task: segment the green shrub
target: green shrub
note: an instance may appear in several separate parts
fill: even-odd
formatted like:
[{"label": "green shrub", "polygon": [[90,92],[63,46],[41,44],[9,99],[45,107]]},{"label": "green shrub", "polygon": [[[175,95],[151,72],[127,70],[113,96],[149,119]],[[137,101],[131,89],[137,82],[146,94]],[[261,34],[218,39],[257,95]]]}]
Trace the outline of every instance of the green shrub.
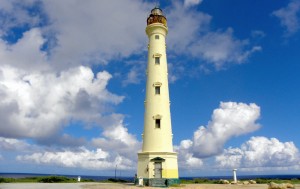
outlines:
[{"label": "green shrub", "polygon": [[204,184],[202,183],[209,184],[214,184],[219,182],[215,180],[211,180],[206,178],[195,178],[192,180],[186,180],[182,179],[179,181],[183,184],[202,184],[200,183]]},{"label": "green shrub", "polygon": [[170,187],[182,187],[182,185],[178,184],[174,184],[170,185]]},{"label": "green shrub", "polygon": [[[95,180],[91,179],[81,179],[81,182],[95,182]],[[75,179],[74,180],[75,182]]]},{"label": "green shrub", "polygon": [[8,178],[0,177],[0,183],[10,183],[15,182],[15,179],[13,178]]},{"label": "green shrub", "polygon": [[48,176],[46,177],[40,177],[38,178],[38,182],[45,183],[62,183],[69,182],[73,182],[76,180],[74,179],[70,179],[66,177],[60,176]]}]

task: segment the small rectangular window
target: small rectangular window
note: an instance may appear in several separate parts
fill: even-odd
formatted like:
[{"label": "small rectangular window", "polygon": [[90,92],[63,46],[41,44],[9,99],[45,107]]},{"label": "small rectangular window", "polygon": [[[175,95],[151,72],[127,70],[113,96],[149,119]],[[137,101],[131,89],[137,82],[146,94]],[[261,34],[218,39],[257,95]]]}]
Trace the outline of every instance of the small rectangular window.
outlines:
[{"label": "small rectangular window", "polygon": [[160,88],[161,87],[157,86],[155,88],[155,94],[158,95],[160,94]]},{"label": "small rectangular window", "polygon": [[159,35],[155,35],[155,39],[159,39]]},{"label": "small rectangular window", "polygon": [[161,120],[159,119],[155,119],[155,128],[161,128]]},{"label": "small rectangular window", "polygon": [[160,64],[160,57],[155,57],[155,64]]}]

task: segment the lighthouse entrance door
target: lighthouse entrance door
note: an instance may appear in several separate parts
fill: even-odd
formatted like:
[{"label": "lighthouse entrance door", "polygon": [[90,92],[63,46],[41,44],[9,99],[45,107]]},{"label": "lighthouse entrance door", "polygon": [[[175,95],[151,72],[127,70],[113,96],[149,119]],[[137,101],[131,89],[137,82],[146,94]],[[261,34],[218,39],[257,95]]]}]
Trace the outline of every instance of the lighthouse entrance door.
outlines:
[{"label": "lighthouse entrance door", "polygon": [[162,163],[160,162],[155,162],[154,165],[154,178],[162,178]]}]

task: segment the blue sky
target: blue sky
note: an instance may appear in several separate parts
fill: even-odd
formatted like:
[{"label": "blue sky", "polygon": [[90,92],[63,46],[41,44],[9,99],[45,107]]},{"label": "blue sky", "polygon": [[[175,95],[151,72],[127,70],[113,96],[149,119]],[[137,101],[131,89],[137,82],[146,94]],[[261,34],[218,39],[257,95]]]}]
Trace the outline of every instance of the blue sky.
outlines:
[{"label": "blue sky", "polygon": [[[147,55],[146,19],[151,9],[156,5],[157,1],[112,0],[108,1],[74,1],[2,0],[0,4],[0,133],[0,172],[21,172],[59,174],[113,175],[117,165],[119,175],[130,176],[135,175],[137,163],[137,152],[141,149],[143,124]],[[200,176],[231,175],[232,168],[238,168],[238,174],[299,174],[300,168],[299,140],[300,126],[299,54],[300,22],[300,0],[272,1],[229,0],[225,1],[209,0],[177,0],[175,1],[161,1],[160,5],[168,20],[169,33],[167,37],[167,47],[174,149],[178,154],[180,176]]]}]

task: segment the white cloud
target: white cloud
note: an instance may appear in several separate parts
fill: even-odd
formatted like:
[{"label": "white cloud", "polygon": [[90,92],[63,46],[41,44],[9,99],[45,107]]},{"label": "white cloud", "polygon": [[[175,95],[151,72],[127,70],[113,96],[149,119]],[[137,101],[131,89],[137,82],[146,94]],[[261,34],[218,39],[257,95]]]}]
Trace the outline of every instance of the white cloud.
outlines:
[{"label": "white cloud", "polygon": [[[66,125],[68,121],[72,119],[84,121],[88,124],[93,123],[101,124],[104,126],[115,119],[108,114],[111,106],[120,103],[123,97],[110,93],[106,88],[108,82],[111,77],[109,73],[104,71],[100,72],[95,75],[90,68],[81,66],[68,69],[64,71],[60,71],[56,72],[52,70],[46,54],[40,50],[45,41],[41,34],[41,30],[37,28],[33,28],[25,33],[15,44],[9,44],[2,40],[0,42],[0,95],[2,100],[0,103],[0,114],[2,122],[0,124],[1,137],[29,137],[42,139],[53,136]],[[65,135],[60,140],[70,143],[72,140],[70,136]],[[107,116],[101,116],[102,112]]]},{"label": "white cloud", "polygon": [[224,151],[222,155],[216,156],[216,161],[218,165],[217,166],[221,168],[240,168],[242,157],[243,159],[243,153],[241,149],[237,148],[227,148],[229,149],[224,149]]},{"label": "white cloud", "polygon": [[291,0],[287,6],[273,12],[272,15],[277,16],[280,21],[281,26],[285,28],[286,30],[286,36],[289,36],[299,31],[300,27],[300,1],[298,0]]},{"label": "white cloud", "polygon": [[124,126],[122,122],[119,122],[119,124],[109,127],[105,128],[107,129],[103,132],[103,137],[99,138],[96,138],[92,139],[92,143],[95,147],[103,149],[109,151],[113,149],[114,153],[131,159],[132,160],[137,160],[137,156],[136,154],[141,148],[141,142],[138,141],[135,136],[129,133],[127,128],[125,127]]},{"label": "white cloud", "polygon": [[[202,169],[205,167],[215,167],[208,162],[204,162],[204,158],[214,157],[214,156],[222,153],[224,145],[230,138],[252,132],[258,129],[260,125],[256,123],[256,122],[260,115],[260,109],[257,105],[252,103],[250,104],[231,102],[221,102],[219,108],[214,110],[211,120],[206,127],[202,126],[196,131],[194,132],[194,136],[192,140],[182,140],[179,146],[175,146],[174,149],[178,152],[178,156],[179,166],[184,169]],[[237,156],[225,157],[223,161],[235,164],[241,158],[238,154]]]},{"label": "white cloud", "polygon": [[20,151],[18,150],[26,151],[30,148],[31,148],[29,144],[21,140],[10,138],[6,138],[0,137],[0,148],[1,150],[12,151]]},{"label": "white cloud", "polygon": [[[256,104],[252,103],[249,104],[232,102],[221,102],[219,108],[214,110],[212,117],[207,126],[200,126],[197,131],[194,132],[193,140],[186,140],[181,143],[181,147],[178,149],[183,149],[187,150],[192,153],[194,157],[199,158],[204,158],[213,156],[222,153],[224,144],[232,137],[241,135],[246,134],[252,132],[256,130],[260,127],[256,122],[260,115],[260,108]],[[188,146],[183,144],[189,144]]]},{"label": "white cloud", "polygon": [[256,130],[260,127],[256,122],[260,115],[260,108],[256,104],[252,103],[248,105],[243,103],[229,102],[220,102],[220,108],[214,110],[211,120],[206,127],[200,126],[198,130],[194,132],[193,145],[193,151],[197,157],[206,157],[218,154],[218,153],[222,152],[223,146],[231,137],[249,133]]},{"label": "white cloud", "polygon": [[245,143],[239,148],[229,148],[224,150],[223,154],[216,157],[216,162],[219,168],[248,168],[244,170],[256,169],[262,167],[275,167],[284,168],[290,167],[299,166],[300,156],[299,151],[293,142],[281,142],[276,138],[256,137],[251,137],[251,139]]},{"label": "white cloud", "polygon": [[209,31],[209,25],[211,21],[211,16],[207,14],[193,10],[185,9],[182,8],[182,4],[176,1],[174,1],[171,7],[167,8],[165,12],[168,20],[169,31],[167,39],[167,46],[169,50],[173,53],[182,54],[186,54],[188,48],[193,42],[198,40],[200,35],[208,31]]},{"label": "white cloud", "polygon": [[37,2],[36,0],[24,0],[21,2],[17,0],[3,0],[1,1],[0,2],[0,12],[2,16],[1,15],[0,24],[1,27],[0,32],[0,36],[7,36],[11,34],[11,33],[10,29],[15,28],[22,27],[26,26],[33,27],[37,26],[40,22],[41,20],[41,16],[37,10],[35,14],[31,14],[28,10],[28,8],[32,8],[35,4],[38,8],[36,1]]},{"label": "white cloud", "polygon": [[245,49],[249,44],[248,40],[241,40],[234,38],[233,34],[233,30],[230,28],[223,32],[219,31],[215,32],[209,32],[202,36],[202,37],[189,47],[191,54],[195,57],[200,56],[209,63],[213,64],[217,68],[215,69],[220,69],[224,67],[228,63],[233,63],[240,64],[245,62],[249,57],[253,53],[261,50],[261,46],[255,46],[250,49]]},{"label": "white cloud", "polygon": [[190,151],[191,146],[192,148],[193,142],[190,140],[184,140],[179,144],[181,145],[173,147],[178,154],[178,159],[179,167],[185,169],[197,169],[202,167],[203,165],[203,161],[199,158],[194,157],[193,153],[191,152]]},{"label": "white cloud", "polygon": [[152,7],[148,4],[141,1],[124,0],[124,1],[113,0],[97,1],[82,1],[78,0],[72,1],[50,1],[43,1],[45,10],[51,21],[51,25],[47,26],[45,32],[49,31],[53,35],[55,35],[56,44],[51,51],[52,55],[51,60],[59,67],[80,64],[105,64],[111,59],[123,57],[127,57],[133,54],[139,54],[141,49],[146,49],[146,36],[144,32],[147,15]]},{"label": "white cloud", "polygon": [[14,37],[20,34],[10,31],[11,28],[22,28],[25,26],[30,28],[40,26],[43,35],[46,39],[47,44],[45,49],[50,56],[48,57],[52,67],[59,69],[63,69],[80,65],[107,64],[109,60],[127,57],[133,54],[140,54],[146,50],[146,37],[144,30],[146,23],[146,19],[152,7],[149,3],[131,0],[117,1],[118,0],[92,1],[83,2],[79,0],[71,1],[56,1],[48,0],[44,1],[28,0],[20,2],[15,0],[11,1],[5,0],[1,2],[0,10],[3,14],[5,19],[1,19],[0,24],[0,34]]},{"label": "white cloud", "polygon": [[106,107],[120,103],[124,97],[115,95],[106,90],[106,86],[112,75],[104,71],[98,73],[95,77],[90,68],[84,67],[78,67],[57,74],[53,73],[41,73],[43,72],[30,73],[8,66],[1,66],[2,77],[0,79],[0,94],[2,94],[2,100],[0,104],[1,119],[2,121],[0,125],[1,136],[8,137],[24,137],[43,138],[53,135],[63,127],[65,122],[71,119],[86,121],[87,123],[91,122],[104,123],[100,112],[107,112]]},{"label": "white cloud", "polygon": [[184,7],[188,7],[197,5],[201,3],[203,1],[201,0],[184,0]]},{"label": "white cloud", "polygon": [[128,146],[135,145],[137,141],[136,141],[135,137],[128,133],[127,127],[126,129],[123,125],[119,125],[116,127],[111,127],[106,129],[103,133],[103,135],[107,137],[115,140],[120,141],[127,145]]},{"label": "white cloud", "polygon": [[[250,39],[239,39],[234,36],[234,31],[232,28],[212,30],[210,26],[212,22],[212,16],[196,10],[190,9],[183,9],[180,2],[175,1],[166,11],[168,20],[169,32],[167,42],[169,51],[178,55],[183,55],[197,59],[202,60],[218,70],[226,67],[231,64],[241,64],[246,62],[253,53],[261,50],[262,46],[252,46]],[[203,69],[209,69],[204,66],[202,61],[201,61]],[[185,1],[185,3],[190,3],[195,1]]]},{"label": "white cloud", "polygon": [[[57,165],[65,167],[70,167],[88,169],[93,170],[102,169],[100,170],[112,169],[117,165],[119,169],[130,170],[135,169],[137,157],[136,153],[141,147],[141,143],[133,135],[129,133],[126,127],[124,127],[122,121],[119,121],[119,123],[115,123],[104,129],[103,134],[102,132],[103,137],[91,139],[90,146],[95,147],[95,150],[91,150],[84,147],[79,147],[78,149],[75,145],[72,149],[63,149],[59,150],[51,148],[43,149],[42,148],[34,151],[43,151],[39,152],[30,151],[30,153],[26,155],[21,155],[17,156],[17,160],[21,162],[31,162],[43,165]],[[115,118],[116,121],[120,118]]]},{"label": "white cloud", "polygon": [[49,65],[46,63],[47,59],[46,53],[40,50],[41,46],[45,43],[45,39],[42,37],[42,33],[40,29],[36,28],[32,28],[30,31],[24,32],[22,37],[14,44],[10,44],[5,41],[0,39],[0,57],[1,65],[7,65],[19,68],[19,69],[26,70],[32,72],[39,70],[45,70],[49,69]]},{"label": "white cloud", "polygon": [[100,149],[93,150],[89,150],[83,147],[82,147],[76,151],[72,151],[68,150],[52,152],[36,153],[29,155],[17,156],[17,160],[20,161],[30,162],[34,162],[38,164],[42,164],[57,165],[67,167],[72,167],[88,169],[96,170],[97,169],[109,169],[118,165],[118,169],[132,169],[132,162],[124,157],[119,156],[113,157],[115,158],[110,157],[109,153],[104,151]]}]

